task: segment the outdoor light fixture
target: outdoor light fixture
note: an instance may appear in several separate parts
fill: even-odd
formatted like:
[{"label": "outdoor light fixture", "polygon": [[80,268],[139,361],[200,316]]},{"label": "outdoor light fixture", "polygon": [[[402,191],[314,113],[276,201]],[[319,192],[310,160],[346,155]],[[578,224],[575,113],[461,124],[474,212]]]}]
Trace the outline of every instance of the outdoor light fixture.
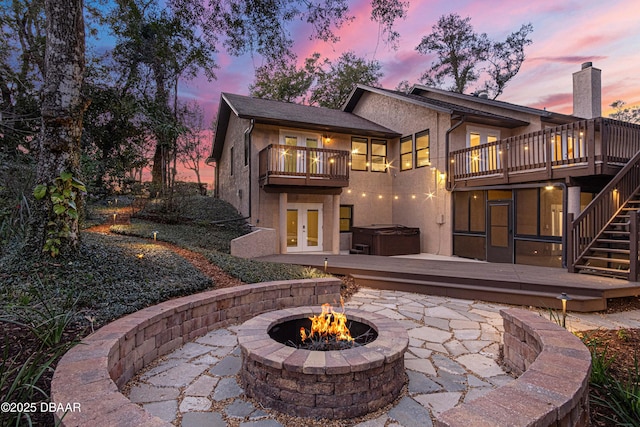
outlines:
[{"label": "outdoor light fixture", "polygon": [[567,307],[567,301],[572,300],[571,296],[566,295],[568,294],[564,292],[559,296],[556,298],[562,300],[562,327],[566,328]]},{"label": "outdoor light fixture", "polygon": [[116,223],[116,219],[117,215],[115,212],[113,215],[113,220],[114,224]]},{"label": "outdoor light fixture", "polygon": [[324,270],[325,274],[327,272],[328,264],[328,259],[326,256],[324,259]]},{"label": "outdoor light fixture", "polygon": [[157,237],[158,231],[154,231],[152,232],[153,234],[153,238],[155,242],[157,239]]}]

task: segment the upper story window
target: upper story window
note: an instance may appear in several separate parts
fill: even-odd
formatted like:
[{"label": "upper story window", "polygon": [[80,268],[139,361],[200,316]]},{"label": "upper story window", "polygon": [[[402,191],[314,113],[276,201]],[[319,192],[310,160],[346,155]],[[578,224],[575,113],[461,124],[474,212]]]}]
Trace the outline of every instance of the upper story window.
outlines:
[{"label": "upper story window", "polygon": [[471,127],[467,129],[467,147],[473,147],[489,143],[498,141],[500,138],[500,131],[495,129],[475,128]]},{"label": "upper story window", "polygon": [[477,150],[472,150],[467,160],[467,170],[473,173],[498,171],[501,166],[501,153],[497,144],[492,144],[500,139],[500,130],[481,128],[475,128],[469,127],[467,130],[467,146],[471,148],[477,147]]},{"label": "upper story window", "polygon": [[374,172],[386,172],[387,166],[387,143],[385,140],[381,140],[371,139],[371,170]]},{"label": "upper story window", "polygon": [[367,138],[352,137],[351,156],[351,169],[358,171],[368,171],[368,142]]},{"label": "upper story window", "polygon": [[415,134],[416,168],[418,168],[431,165],[430,158],[430,140],[429,129]]},{"label": "upper story window", "polygon": [[401,163],[400,168],[401,171],[408,170],[413,168],[413,139],[412,135],[411,135],[400,138],[400,159]]},{"label": "upper story window", "polygon": [[297,146],[311,148],[321,148],[322,142],[320,135],[302,132],[298,131],[282,130],[280,132],[280,143],[285,145],[292,146]]}]

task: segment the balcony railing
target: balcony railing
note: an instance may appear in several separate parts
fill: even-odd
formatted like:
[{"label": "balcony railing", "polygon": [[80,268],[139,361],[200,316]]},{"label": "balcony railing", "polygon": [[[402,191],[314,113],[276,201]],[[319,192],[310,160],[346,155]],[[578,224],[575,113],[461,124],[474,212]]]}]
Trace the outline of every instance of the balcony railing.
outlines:
[{"label": "balcony railing", "polygon": [[349,152],[342,150],[303,147],[271,144],[259,152],[259,176],[261,185],[274,186],[274,185],[293,186],[334,187],[346,187],[349,183]]},{"label": "balcony railing", "polygon": [[567,176],[590,175],[598,173],[614,173],[640,150],[640,126],[628,123],[607,119],[597,118],[572,123],[459,150],[450,153],[450,169],[449,174],[454,183],[464,182],[465,185],[474,185],[474,180],[480,185],[488,183],[504,183],[559,178]]}]

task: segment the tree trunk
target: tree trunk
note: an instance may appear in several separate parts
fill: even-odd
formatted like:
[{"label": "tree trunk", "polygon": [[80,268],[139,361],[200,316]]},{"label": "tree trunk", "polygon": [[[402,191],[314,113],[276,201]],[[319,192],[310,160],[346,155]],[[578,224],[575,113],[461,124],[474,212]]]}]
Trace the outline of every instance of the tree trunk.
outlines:
[{"label": "tree trunk", "polygon": [[[49,185],[64,172],[69,172],[79,179],[80,140],[82,131],[82,115],[88,104],[82,97],[81,89],[85,67],[85,41],[83,15],[83,0],[45,0],[46,28],[45,74],[42,95],[42,131],[37,143],[38,151],[38,158],[35,183]],[[54,217],[52,202],[48,196],[35,203],[27,247],[41,251],[46,240],[48,222]],[[70,249],[77,249],[80,241],[78,219],[70,219],[66,221],[69,228],[68,237],[62,241],[60,250],[64,252]],[[81,193],[76,200],[79,210],[82,205]]]}]

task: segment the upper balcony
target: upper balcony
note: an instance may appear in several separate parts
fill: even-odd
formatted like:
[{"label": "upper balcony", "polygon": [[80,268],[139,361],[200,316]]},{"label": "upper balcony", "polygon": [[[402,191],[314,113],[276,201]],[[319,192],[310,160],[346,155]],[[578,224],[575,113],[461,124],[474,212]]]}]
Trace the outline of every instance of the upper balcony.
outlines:
[{"label": "upper balcony", "polygon": [[307,187],[321,190],[340,189],[349,185],[349,152],[341,150],[303,147],[271,144],[259,152],[259,173],[260,185],[266,188],[277,191],[277,187]]},{"label": "upper balcony", "polygon": [[596,175],[615,175],[620,168],[640,150],[640,125],[600,118],[571,123],[460,150],[450,152],[449,177],[454,187],[470,187],[539,181],[573,177]]}]

